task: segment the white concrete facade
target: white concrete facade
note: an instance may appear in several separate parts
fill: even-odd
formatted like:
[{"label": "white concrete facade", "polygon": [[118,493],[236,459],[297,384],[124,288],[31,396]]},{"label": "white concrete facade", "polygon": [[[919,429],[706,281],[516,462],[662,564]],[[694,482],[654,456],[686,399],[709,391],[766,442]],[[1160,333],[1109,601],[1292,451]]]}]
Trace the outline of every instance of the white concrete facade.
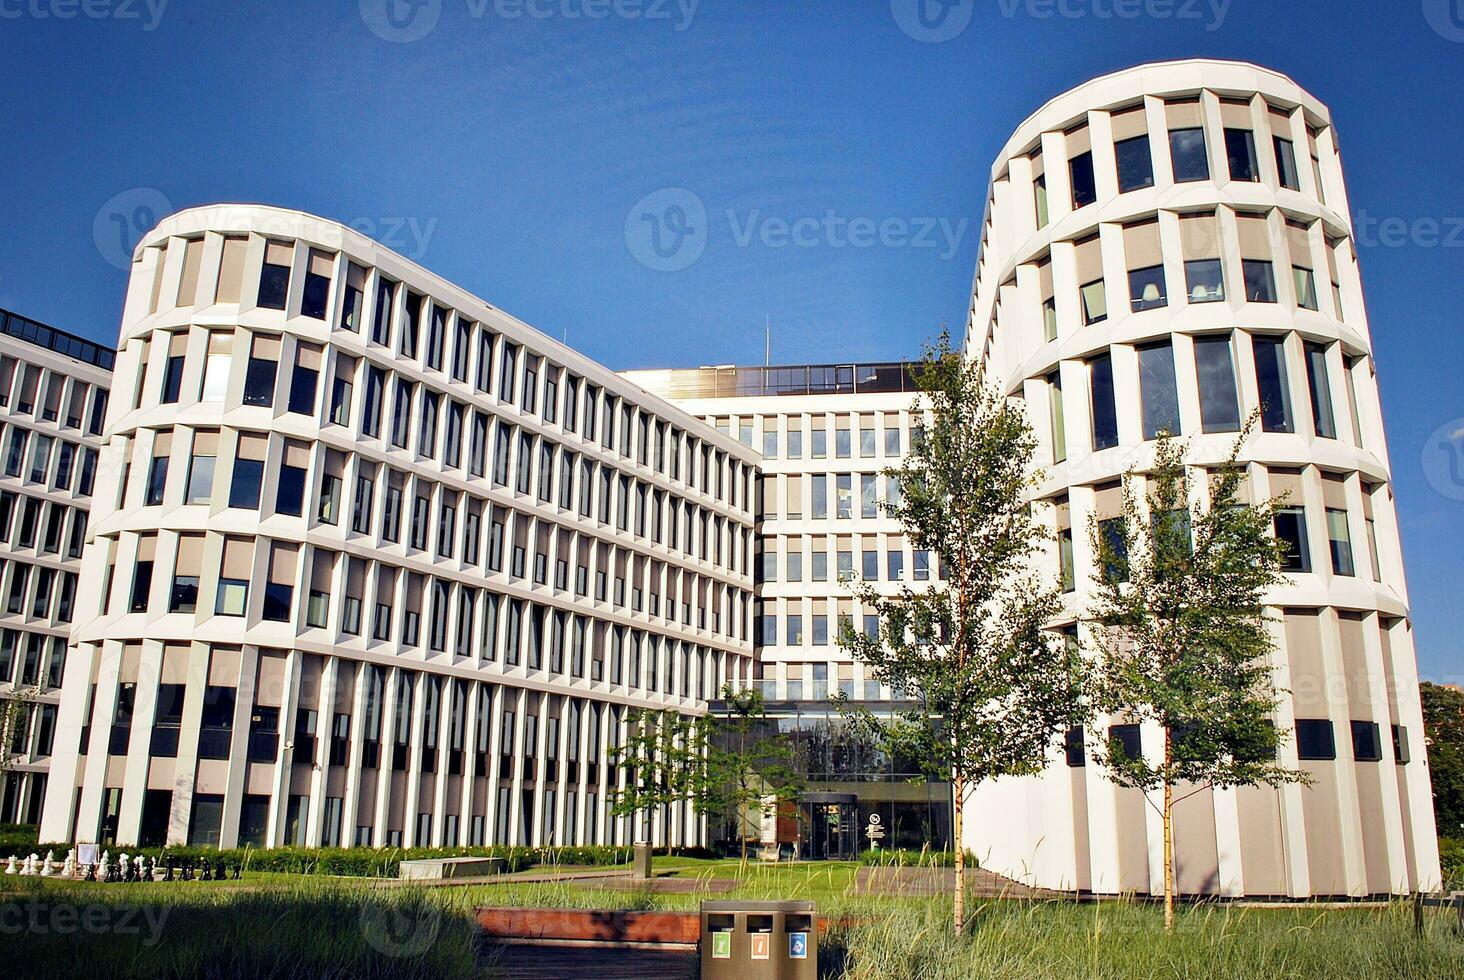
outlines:
[{"label": "white concrete facade", "polygon": [[[653,707],[695,716],[723,683],[750,680],[755,453],[447,282],[333,221],[266,207],[214,206],[174,214],[139,243],[125,307],[112,401],[41,837],[152,843],[403,845],[626,843],[640,834],[607,814],[615,768],[606,761],[631,707]],[[699,843],[702,819],[682,805],[653,818],[654,842]]]},{"label": "white concrete facade", "polygon": [[[1036,495],[1062,539],[1047,556],[1050,570],[1069,579],[1068,622],[1082,632],[1087,590],[1096,572],[1088,521],[1117,515],[1121,475],[1145,467],[1160,428],[1183,435],[1198,467],[1224,460],[1246,415],[1262,407],[1262,429],[1242,450],[1254,499],[1289,493],[1286,540],[1296,537],[1287,585],[1271,595],[1278,642],[1276,681],[1287,691],[1277,724],[1299,733],[1284,744],[1280,759],[1312,774],[1313,788],[1205,790],[1180,804],[1176,819],[1179,889],[1191,893],[1309,896],[1401,893],[1439,886],[1440,875],[1406,588],[1368,325],[1335,133],[1326,107],[1282,75],[1244,63],[1190,61],[1142,66],[1091,81],[1049,102],[1019,127],[994,165],[965,349],[1010,396],[1026,402],[1047,479]],[[1068,767],[1060,755],[1043,777],[985,785],[968,808],[967,843],[989,868],[1038,885],[1105,893],[1161,888],[1161,828],[1155,812],[1135,791],[1116,788],[1090,765]],[[1159,751],[1160,734],[1144,730],[1143,751]]]},{"label": "white concrete facade", "polygon": [[78,578],[98,463],[111,374],[112,351],[12,313],[0,310],[0,598],[0,699],[22,701],[10,738],[13,747],[6,773],[0,774],[0,823],[33,823],[39,820],[54,746],[69,632],[78,603]]}]

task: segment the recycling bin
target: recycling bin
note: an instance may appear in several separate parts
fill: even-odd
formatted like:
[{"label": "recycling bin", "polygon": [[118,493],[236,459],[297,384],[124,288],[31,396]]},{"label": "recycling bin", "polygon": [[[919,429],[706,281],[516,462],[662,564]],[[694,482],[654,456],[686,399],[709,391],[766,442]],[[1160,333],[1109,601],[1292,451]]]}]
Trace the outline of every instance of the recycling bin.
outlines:
[{"label": "recycling bin", "polygon": [[817,980],[817,933],[816,906],[811,900],[762,902],[706,901],[701,904],[700,929],[700,960],[702,980]]}]

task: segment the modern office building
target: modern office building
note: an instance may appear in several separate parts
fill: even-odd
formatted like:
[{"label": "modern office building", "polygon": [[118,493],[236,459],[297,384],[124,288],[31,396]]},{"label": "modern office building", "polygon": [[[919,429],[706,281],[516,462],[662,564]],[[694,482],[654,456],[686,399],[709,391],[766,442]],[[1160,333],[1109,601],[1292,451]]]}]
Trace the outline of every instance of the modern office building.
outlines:
[{"label": "modern office building", "polygon": [[701,818],[679,805],[634,830],[608,814],[609,786],[625,774],[606,762],[630,709],[644,706],[696,715],[723,683],[751,680],[754,451],[338,223],[272,208],[216,206],[173,214],[139,244],[126,297],[114,385],[40,837],[110,842],[415,846],[494,843],[690,842],[702,839]]},{"label": "modern office building", "polygon": [[13,313],[0,310],[0,505],[0,695],[7,728],[6,765],[0,775],[0,823],[36,823],[40,819],[54,745],[70,626],[78,608],[78,579],[107,406],[113,351]]},{"label": "modern office building", "polygon": [[[1288,583],[1272,595],[1279,685],[1287,691],[1276,722],[1294,733],[1280,759],[1311,774],[1313,787],[1204,789],[1180,803],[1176,814],[1178,883],[1181,892],[1304,896],[1394,893],[1438,886],[1440,877],[1406,586],[1368,325],[1335,130],[1327,108],[1285,76],[1243,63],[1187,61],[1143,66],[1096,79],[1052,100],[1019,126],[993,167],[965,350],[1009,396],[1023,400],[1039,436],[1046,481],[1037,496],[1058,537],[1048,567],[1069,589],[1068,619],[1080,632],[1089,586],[1096,573],[1088,522],[1118,515],[1121,474],[1144,466],[1161,429],[1186,437],[1197,472],[1224,459],[1249,413],[1260,411],[1260,431],[1243,447],[1254,499],[1287,494],[1275,531],[1288,544]],[[1103,779],[1076,746],[1043,777],[984,785],[974,797],[966,842],[989,868],[1036,884],[1105,892],[1159,890],[1162,880],[1161,823],[1139,794]],[[1137,740],[1146,754],[1161,751],[1160,732],[1146,727],[1118,734]]]},{"label": "modern office building", "polygon": [[[949,788],[912,781],[914,761],[880,758],[849,739],[826,697],[837,692],[885,711],[899,706],[836,646],[840,622],[873,628],[849,584],[938,587],[939,571],[876,506],[913,436],[913,393],[904,364],[865,364],[611,372],[336,222],[267,207],[216,206],[174,214],[140,242],[130,280],[91,516],[63,682],[53,735],[41,839],[278,845],[695,842],[717,835],[683,805],[634,828],[608,814],[609,791],[622,776],[607,760],[631,708],[705,713],[724,685],[758,685],[809,776],[799,834],[803,856],[844,856],[862,848],[870,815],[882,816],[889,846],[950,843]],[[1223,460],[1251,411],[1261,424],[1243,451],[1253,498],[1289,494],[1275,530],[1288,545],[1288,582],[1272,596],[1285,761],[1310,773],[1312,788],[1200,790],[1177,811],[1179,885],[1182,892],[1290,896],[1383,894],[1437,886],[1440,879],[1404,574],[1368,327],[1335,135],[1327,108],[1282,75],[1241,63],[1194,61],[1144,66],[1094,80],[1050,102],[1020,126],[994,165],[964,349],[1032,418],[1046,475],[1033,503],[1056,533],[1043,570],[1066,590],[1060,628],[1082,636],[1095,563],[1087,528],[1118,513],[1121,476],[1146,464],[1160,430],[1187,437],[1197,474]],[[1117,735],[1155,753],[1160,732],[1109,717],[1092,733],[1074,732],[1045,775],[981,786],[967,808],[966,843],[988,868],[1039,886],[1107,893],[1160,888],[1161,830],[1151,806],[1086,763],[1083,738]],[[83,447],[106,380],[98,359],[45,357],[16,355],[37,371],[0,368],[0,392],[49,399],[54,371],[73,376],[64,426],[17,403],[1,419]],[[81,492],[46,493],[47,515],[5,495],[42,493],[23,444],[0,493],[46,543],[54,509]],[[65,629],[35,614],[43,571],[17,593],[9,572],[6,609],[43,634]],[[43,648],[5,625],[0,661],[24,681],[47,670],[20,651]],[[40,792],[33,778],[13,804],[23,814]]]},{"label": "modern office building", "polygon": [[950,785],[916,779],[920,771],[916,760],[891,758],[854,737],[828,697],[835,693],[886,711],[892,694],[837,645],[842,623],[875,631],[875,611],[857,600],[853,583],[869,583],[885,595],[933,581],[938,575],[929,553],[911,548],[898,521],[879,506],[898,492],[883,471],[901,465],[914,431],[915,384],[907,364],[883,363],[629,371],[622,375],[761,453],[754,574],[757,589],[755,685],[765,696],[771,721],[794,748],[809,785],[800,803],[801,856],[847,858],[870,845],[866,833],[874,813],[886,847],[950,846]]}]

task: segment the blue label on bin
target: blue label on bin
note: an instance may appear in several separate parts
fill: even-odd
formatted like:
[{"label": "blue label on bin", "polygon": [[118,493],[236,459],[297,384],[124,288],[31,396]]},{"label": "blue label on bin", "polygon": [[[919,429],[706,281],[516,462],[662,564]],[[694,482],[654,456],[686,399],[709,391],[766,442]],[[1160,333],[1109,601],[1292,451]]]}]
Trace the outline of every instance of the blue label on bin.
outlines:
[{"label": "blue label on bin", "polygon": [[788,935],[789,949],[788,955],[790,959],[806,959],[808,951],[807,932],[793,932]]}]

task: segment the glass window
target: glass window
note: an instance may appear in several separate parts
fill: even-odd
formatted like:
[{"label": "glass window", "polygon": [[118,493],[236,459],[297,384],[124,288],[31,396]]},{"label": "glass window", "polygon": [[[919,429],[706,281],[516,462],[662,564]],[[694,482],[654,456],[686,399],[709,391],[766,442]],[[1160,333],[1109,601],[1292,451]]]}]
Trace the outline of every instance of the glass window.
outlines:
[{"label": "glass window", "polygon": [[1166,343],[1139,349],[1139,360],[1144,432],[1144,439],[1156,439],[1162,433],[1180,435],[1180,427],[1176,382],[1172,346]]},{"label": "glass window", "polygon": [[778,459],[778,434],[775,429],[769,428],[764,431],[763,436],[762,454],[765,459]]},{"label": "glass window", "polygon": [[151,506],[162,505],[169,460],[167,456],[152,458],[145,494],[145,506]]},{"label": "glass window", "polygon": [[1311,269],[1299,266],[1293,266],[1293,271],[1296,299],[1299,307],[1314,311],[1319,309],[1314,273]]},{"label": "glass window", "polygon": [[1380,726],[1374,721],[1350,721],[1350,728],[1353,747],[1353,757],[1355,761],[1366,762],[1377,762],[1382,760],[1382,746],[1380,734]]},{"label": "glass window", "polygon": [[836,439],[836,458],[845,459],[850,458],[852,450],[851,441],[851,431],[849,428],[837,428],[835,433]]},{"label": "glass window", "polygon": [[282,464],[280,468],[275,509],[277,513],[298,517],[302,514],[306,472],[303,467]]},{"label": "glass window", "polygon": [[888,424],[884,428],[885,453],[886,457],[900,456],[902,443],[900,430],[898,425]]},{"label": "glass window", "polygon": [[1096,202],[1096,188],[1092,156],[1091,152],[1085,152],[1069,160],[1073,206],[1075,210]]},{"label": "glass window", "polygon": [[1075,591],[1075,574],[1073,534],[1071,527],[1059,530],[1058,537],[1058,544],[1061,572],[1061,588],[1064,593],[1069,593]]},{"label": "glass window", "polygon": [[1170,147],[1174,178],[1177,183],[1209,180],[1210,174],[1203,128],[1172,129],[1169,134]]},{"label": "glass window", "polygon": [[229,508],[258,509],[264,464],[259,460],[236,458],[233,469],[230,491]]},{"label": "glass window", "polygon": [[1047,378],[1049,398],[1049,411],[1054,462],[1063,462],[1067,457],[1067,452],[1065,428],[1065,418],[1060,373],[1055,371]]},{"label": "glass window", "polygon": [[1242,262],[1247,302],[1277,303],[1273,266],[1269,260],[1247,260]]},{"label": "glass window", "polygon": [[1126,523],[1123,517],[1115,517],[1098,521],[1099,536],[1105,550],[1100,555],[1100,560],[1103,564],[1102,573],[1106,581],[1114,582],[1126,582],[1128,578]]},{"label": "glass window", "polygon": [[1327,349],[1323,344],[1308,342],[1305,346],[1308,384],[1315,432],[1317,436],[1325,438],[1336,438],[1336,433],[1327,362]]},{"label": "glass window", "polygon": [[1089,366],[1092,431],[1092,445],[1094,451],[1118,445],[1118,435],[1111,358],[1105,354],[1090,360]]},{"label": "glass window", "polygon": [[1347,513],[1344,509],[1327,508],[1326,513],[1332,569],[1334,574],[1340,576],[1355,576],[1355,569]]},{"label": "glass window", "polygon": [[1226,336],[1196,337],[1194,343],[1196,368],[1201,410],[1202,432],[1238,432],[1240,425],[1238,398],[1230,338]]},{"label": "glass window", "polygon": [[1282,556],[1282,570],[1289,572],[1311,572],[1310,553],[1305,524],[1305,513],[1303,507],[1283,507],[1276,510],[1274,516],[1274,533],[1280,545]]},{"label": "glass window", "polygon": [[1294,431],[1289,391],[1284,338],[1271,336],[1255,336],[1252,340],[1256,371],[1256,378],[1261,404],[1261,420],[1263,431],[1289,433]]},{"label": "glass window", "polygon": [[177,403],[180,397],[184,360],[182,356],[174,355],[168,357],[165,369],[162,391],[161,402],[165,404]]},{"label": "glass window", "polygon": [[1148,135],[1143,135],[1116,142],[1115,151],[1120,193],[1128,192],[1152,186],[1154,182],[1152,162]]},{"label": "glass window", "polygon": [[836,519],[848,519],[852,517],[853,505],[852,474],[841,474],[836,476]]},{"label": "glass window", "polygon": [[827,519],[827,482],[828,478],[825,474],[812,475],[811,484],[812,496],[811,515],[813,519]]},{"label": "glass window", "polygon": [[1044,301],[1043,306],[1044,340],[1049,342],[1057,338],[1057,314],[1055,298],[1049,297]]},{"label": "glass window", "polygon": [[888,580],[898,582],[903,578],[904,568],[904,551],[894,546],[887,554],[887,559],[886,563]]},{"label": "glass window", "polygon": [[1236,181],[1257,182],[1260,178],[1253,132],[1247,129],[1226,128],[1224,132],[1229,171],[1231,180]]},{"label": "glass window", "polygon": [[1045,174],[1036,176],[1034,183],[1036,222],[1038,228],[1046,227],[1049,222],[1049,208],[1048,195]]},{"label": "glass window", "polygon": [[283,261],[288,261],[291,254],[288,247],[271,244],[267,246],[267,257],[262,266],[256,306],[267,309],[284,310],[288,292],[290,269],[288,265],[268,260],[280,255]]},{"label": "glass window", "polygon": [[248,580],[220,578],[216,600],[216,614],[222,616],[244,616],[247,607]]},{"label": "glass window", "polygon": [[811,436],[811,455],[813,459],[822,459],[827,457],[827,430],[820,426],[813,429]]},{"label": "glass window", "polygon": [[1132,310],[1136,312],[1164,307],[1168,304],[1163,265],[1129,271],[1129,285]]},{"label": "glass window", "polygon": [[1220,259],[1199,259],[1185,261],[1186,287],[1190,303],[1195,304],[1222,301],[1224,296],[1222,265]]},{"label": "glass window", "polygon": [[860,490],[861,518],[874,518],[878,516],[877,482],[877,476],[873,474],[863,474],[860,478]]},{"label": "glass window", "polygon": [[1281,186],[1291,190],[1299,190],[1299,179],[1293,142],[1278,136],[1273,138],[1277,168]]},{"label": "glass window", "polygon": [[1105,282],[1101,279],[1080,286],[1080,292],[1085,326],[1106,320],[1107,316]]},{"label": "glass window", "polygon": [[1330,761],[1336,759],[1335,739],[1331,721],[1326,719],[1305,719],[1297,718],[1296,723],[1298,759],[1312,761]]},{"label": "glass window", "polygon": [[252,356],[248,360],[242,404],[252,406],[268,406],[272,405],[278,362],[273,360]]}]

